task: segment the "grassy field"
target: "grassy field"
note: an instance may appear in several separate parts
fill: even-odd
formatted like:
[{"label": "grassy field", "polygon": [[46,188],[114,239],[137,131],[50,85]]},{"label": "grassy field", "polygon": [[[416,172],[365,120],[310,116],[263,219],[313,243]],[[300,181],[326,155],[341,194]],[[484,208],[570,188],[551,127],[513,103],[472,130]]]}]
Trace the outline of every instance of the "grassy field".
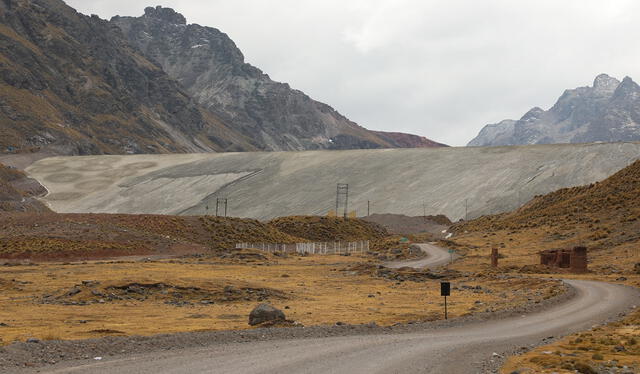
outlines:
[{"label": "grassy field", "polygon": [[[380,325],[389,325],[400,322],[435,320],[442,318],[442,299],[439,295],[439,281],[431,280],[416,282],[391,280],[353,271],[354,265],[369,260],[352,256],[320,256],[256,259],[249,256],[243,259],[216,259],[171,260],[156,262],[94,262],[71,264],[51,263],[27,266],[0,266],[0,338],[3,344],[32,337],[43,339],[78,339],[114,335],[147,335],[185,331],[248,329],[248,313],[260,302],[268,302],[283,310],[290,319],[306,325],[332,325],[338,322],[357,324],[375,322]],[[499,279],[475,275],[453,279],[454,296],[450,298],[450,316],[455,317],[479,311],[498,310],[526,303],[528,299],[541,300],[557,294],[561,288],[556,281],[528,281],[524,279]]]}]

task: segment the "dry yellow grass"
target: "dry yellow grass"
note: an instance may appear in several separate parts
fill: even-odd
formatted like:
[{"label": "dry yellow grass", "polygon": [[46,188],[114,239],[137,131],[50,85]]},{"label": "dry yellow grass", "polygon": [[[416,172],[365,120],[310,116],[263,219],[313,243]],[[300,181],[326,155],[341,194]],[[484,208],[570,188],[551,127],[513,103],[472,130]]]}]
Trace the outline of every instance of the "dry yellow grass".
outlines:
[{"label": "dry yellow grass", "polygon": [[[420,320],[442,319],[442,299],[439,295],[439,281],[415,282],[397,282],[343,270],[348,266],[367,259],[356,257],[331,256],[293,257],[249,264],[222,263],[217,259],[191,260],[183,263],[169,262],[131,262],[68,264],[43,264],[36,266],[13,266],[0,268],[0,322],[8,325],[0,328],[1,345],[32,337],[44,339],[78,339],[112,335],[148,335],[173,332],[248,328],[247,316],[258,300],[217,301],[211,305],[202,305],[197,301],[188,307],[164,304],[169,298],[156,295],[145,300],[118,300],[82,305],[42,304],[45,294],[61,295],[87,280],[98,281],[102,290],[109,285],[135,283],[163,283],[169,285],[200,288],[214,292],[227,286],[261,288],[267,288],[282,292],[287,298],[271,298],[266,301],[284,310],[288,318],[306,325],[333,324],[338,321],[354,324],[374,322],[383,325]],[[455,291],[450,300],[450,312],[453,317],[491,308],[497,310],[524,303],[529,297],[540,301],[560,291],[555,281],[538,281],[533,283],[523,280],[474,277],[453,279],[453,286],[471,286]],[[470,289],[477,285],[490,289],[491,293]],[[515,288],[515,292],[507,298],[504,293]]]},{"label": "dry yellow grass", "polygon": [[588,367],[599,373],[600,368],[628,368],[621,372],[635,373],[640,371],[640,309],[623,320],[585,332],[566,337],[553,344],[541,347],[523,355],[511,357],[502,368],[501,373],[508,374],[516,370],[523,374],[530,373],[575,373],[576,369]]}]

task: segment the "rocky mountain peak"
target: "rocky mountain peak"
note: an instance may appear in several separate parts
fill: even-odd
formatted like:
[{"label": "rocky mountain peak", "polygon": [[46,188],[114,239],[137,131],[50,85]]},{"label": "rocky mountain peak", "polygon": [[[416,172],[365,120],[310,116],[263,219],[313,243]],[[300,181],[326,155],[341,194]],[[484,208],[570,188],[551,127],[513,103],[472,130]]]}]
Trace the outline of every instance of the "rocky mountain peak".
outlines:
[{"label": "rocky mountain peak", "polygon": [[595,79],[593,85],[594,90],[609,93],[613,93],[621,82],[615,78],[612,77],[606,74],[599,74]]},{"label": "rocky mountain peak", "polygon": [[187,21],[185,17],[171,8],[165,8],[159,5],[155,7],[149,7],[145,8],[145,12],[144,16],[158,19],[169,23],[174,24],[186,25]]},{"label": "rocky mountain peak", "polygon": [[582,87],[566,90],[553,107],[546,111],[536,107],[516,122],[506,121],[486,126],[480,131],[479,135],[470,142],[469,146],[489,146],[535,144],[565,143],[616,142],[640,140],[640,86],[627,76],[621,81],[606,74],[600,74],[595,79],[592,87]]},{"label": "rocky mountain peak", "polygon": [[328,105],[314,100],[300,91],[293,89],[286,83],[273,81],[259,69],[245,62],[242,52],[228,36],[218,29],[192,24],[182,27],[185,21],[183,16],[168,8],[147,8],[143,17],[115,17],[110,21],[119,27],[130,42],[147,57],[156,62],[173,78],[178,81],[197,102],[246,137],[253,140],[253,144],[260,149],[274,151],[324,149],[343,149],[433,147],[442,145],[420,136],[371,131],[349,120]]},{"label": "rocky mountain peak", "polygon": [[640,87],[637,83],[633,81],[633,79],[627,76],[622,81],[617,87],[615,91],[615,95],[613,96],[627,95],[631,93],[640,91]]},{"label": "rocky mountain peak", "polygon": [[544,110],[539,107],[534,107],[525,114],[521,119],[521,120],[525,121],[529,120],[533,120],[537,119],[542,116],[543,113],[544,115]]}]

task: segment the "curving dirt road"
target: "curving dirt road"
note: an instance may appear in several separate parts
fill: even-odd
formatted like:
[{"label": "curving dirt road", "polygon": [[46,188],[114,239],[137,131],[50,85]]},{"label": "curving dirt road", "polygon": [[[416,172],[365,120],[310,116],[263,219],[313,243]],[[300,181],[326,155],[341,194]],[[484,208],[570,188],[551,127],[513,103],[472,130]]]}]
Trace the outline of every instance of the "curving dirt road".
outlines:
[{"label": "curving dirt road", "polygon": [[436,246],[432,244],[416,244],[427,256],[424,258],[416,260],[394,261],[385,263],[384,266],[396,269],[404,267],[417,268],[415,269],[430,268],[435,268],[449,263],[453,259],[457,258],[457,255],[452,255],[445,249]]},{"label": "curving dirt road", "polygon": [[146,374],[173,373],[350,373],[433,373],[462,374],[486,372],[480,363],[489,361],[496,352],[500,354],[507,353],[518,347],[538,344],[547,337],[567,334],[586,329],[614,317],[640,301],[639,291],[630,288],[601,282],[567,280],[576,290],[576,296],[568,301],[537,313],[488,322],[474,322],[459,326],[415,333],[401,334],[358,335],[326,338],[294,339],[278,341],[225,344],[214,344],[203,348],[160,352],[86,364],[68,364],[62,367],[40,370],[39,373],[86,373],[105,374],[128,373]]}]

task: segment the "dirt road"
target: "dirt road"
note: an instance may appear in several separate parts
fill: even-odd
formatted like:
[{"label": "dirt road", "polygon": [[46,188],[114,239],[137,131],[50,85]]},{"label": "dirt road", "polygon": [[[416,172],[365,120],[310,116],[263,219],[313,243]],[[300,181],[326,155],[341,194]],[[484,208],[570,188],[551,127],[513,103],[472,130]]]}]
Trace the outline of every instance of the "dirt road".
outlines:
[{"label": "dirt road", "polygon": [[358,335],[339,337],[302,339],[224,344],[214,343],[208,347],[175,351],[166,351],[120,358],[111,358],[92,363],[68,363],[56,368],[39,369],[39,373],[87,373],[104,374],[127,373],[149,374],[168,373],[422,373],[437,373],[460,374],[492,372],[491,361],[520,347],[538,344],[545,338],[567,334],[586,329],[606,321],[640,301],[638,290],[600,282],[567,280],[576,290],[576,296],[568,301],[540,312],[488,322],[476,322],[454,327],[416,333],[400,334]]},{"label": "dirt road", "polygon": [[384,266],[396,269],[404,267],[409,267],[418,269],[427,268],[434,268],[445,265],[458,256],[452,255],[445,249],[436,246],[432,244],[416,244],[428,256],[419,260],[395,261],[385,263]]}]

